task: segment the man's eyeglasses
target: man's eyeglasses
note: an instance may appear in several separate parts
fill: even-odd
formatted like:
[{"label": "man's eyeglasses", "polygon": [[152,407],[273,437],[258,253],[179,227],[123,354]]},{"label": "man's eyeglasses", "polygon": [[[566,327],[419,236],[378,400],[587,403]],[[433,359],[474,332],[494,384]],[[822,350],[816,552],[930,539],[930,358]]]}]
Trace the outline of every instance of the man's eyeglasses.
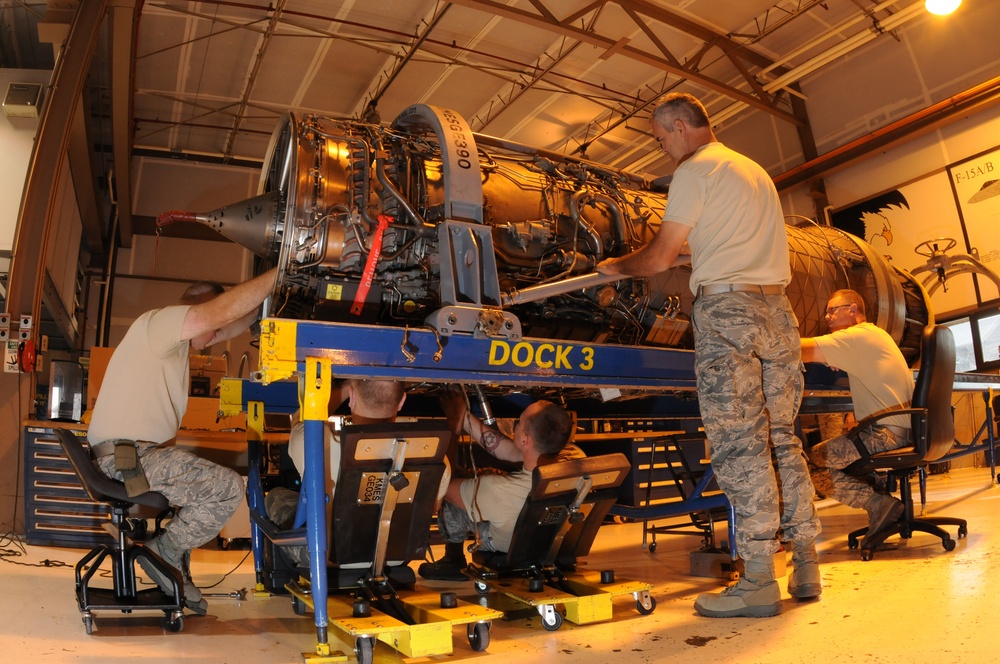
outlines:
[{"label": "man's eyeglasses", "polygon": [[846,304],[842,305],[837,305],[833,307],[828,308],[825,313],[825,317],[832,317],[838,309],[851,306],[851,304]]}]

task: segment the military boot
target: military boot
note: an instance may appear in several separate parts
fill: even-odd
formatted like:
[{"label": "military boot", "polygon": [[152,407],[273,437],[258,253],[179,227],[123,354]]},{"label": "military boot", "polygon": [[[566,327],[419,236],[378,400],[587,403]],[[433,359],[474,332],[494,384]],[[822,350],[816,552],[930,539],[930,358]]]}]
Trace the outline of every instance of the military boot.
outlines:
[{"label": "military boot", "polygon": [[464,542],[445,542],[445,555],[435,563],[424,562],[418,568],[418,573],[422,578],[430,580],[464,581],[469,578],[462,572],[467,566],[464,550]]},{"label": "military boot", "polygon": [[[178,552],[158,536],[145,544],[146,548],[158,556],[162,561],[175,570],[182,581],[185,607],[200,615],[205,615],[207,611],[207,601],[203,598],[200,590],[193,582],[190,576],[189,568],[190,552]],[[139,557],[138,561],[141,568],[160,588],[166,595],[173,596],[173,587],[172,580],[160,572],[143,557]]]},{"label": "military boot", "polygon": [[865,537],[870,539],[881,531],[894,524],[902,517],[905,511],[905,505],[899,500],[889,494],[875,494],[868,502],[865,507],[869,517],[869,527]]},{"label": "military boot", "polygon": [[720,593],[704,593],[699,595],[695,603],[695,608],[701,615],[709,617],[768,617],[776,615],[781,611],[780,589],[775,579],[775,571],[773,558],[769,556],[765,559],[751,559],[745,561],[745,574],[739,580]]},{"label": "military boot", "polygon": [[793,569],[788,582],[788,593],[800,600],[807,600],[820,597],[822,590],[818,556],[813,540],[806,543],[792,543],[792,561]]}]

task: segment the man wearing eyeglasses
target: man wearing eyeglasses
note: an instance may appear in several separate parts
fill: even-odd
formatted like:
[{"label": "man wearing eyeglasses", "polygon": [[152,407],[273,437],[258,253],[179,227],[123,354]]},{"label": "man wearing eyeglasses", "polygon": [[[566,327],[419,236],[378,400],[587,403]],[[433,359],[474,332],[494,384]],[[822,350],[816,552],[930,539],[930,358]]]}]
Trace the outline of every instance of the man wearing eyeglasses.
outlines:
[{"label": "man wearing eyeglasses", "polygon": [[[872,415],[909,406],[913,391],[912,373],[898,347],[887,332],[867,321],[863,298],[854,290],[838,290],[829,299],[825,317],[831,332],[826,335],[801,340],[803,362],[819,362],[848,373],[855,418],[859,421]],[[904,512],[904,504],[891,495],[878,491],[873,479],[849,475],[842,470],[861,457],[853,441],[844,436],[838,436],[814,446],[808,455],[815,466],[812,470],[813,483],[819,492],[849,506],[867,510],[869,517],[869,536],[898,520]],[[888,418],[860,432],[860,438],[871,454],[899,448],[910,444],[910,421],[907,415]]]}]

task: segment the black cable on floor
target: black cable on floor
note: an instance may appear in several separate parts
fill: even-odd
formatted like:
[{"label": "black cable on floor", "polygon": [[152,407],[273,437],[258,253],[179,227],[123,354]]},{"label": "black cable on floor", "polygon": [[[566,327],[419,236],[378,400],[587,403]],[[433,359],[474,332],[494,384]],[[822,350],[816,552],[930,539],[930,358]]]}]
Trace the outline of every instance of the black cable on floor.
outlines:
[{"label": "black cable on floor", "polygon": [[223,583],[227,578],[243,565],[243,564],[251,554],[253,550],[248,550],[247,552],[241,560],[233,569],[226,573],[216,582],[210,585],[197,587],[201,590],[208,590],[216,587]]},{"label": "black cable on floor", "polygon": [[72,564],[62,561],[46,559],[36,563],[27,563],[15,559],[26,556],[26,549],[24,544],[18,535],[11,533],[0,534],[0,561],[21,566],[44,568],[42,567],[72,567]]}]

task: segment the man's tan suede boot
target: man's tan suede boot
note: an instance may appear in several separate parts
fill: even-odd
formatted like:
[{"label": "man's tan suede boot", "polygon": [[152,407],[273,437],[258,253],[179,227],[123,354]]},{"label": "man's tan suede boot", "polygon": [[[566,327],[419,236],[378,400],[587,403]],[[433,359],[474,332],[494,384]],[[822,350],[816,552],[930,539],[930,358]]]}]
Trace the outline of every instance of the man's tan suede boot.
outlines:
[{"label": "man's tan suede boot", "polygon": [[701,615],[709,617],[768,617],[776,615],[781,612],[781,600],[780,589],[775,579],[775,571],[773,558],[769,557],[766,561],[758,559],[745,560],[745,574],[738,581],[720,593],[703,593],[696,599],[695,608]]},{"label": "man's tan suede boot", "polygon": [[792,561],[793,569],[788,582],[788,593],[800,600],[808,600],[818,598],[822,591],[822,585],[820,573],[818,555],[813,541],[808,543],[792,543]]}]

